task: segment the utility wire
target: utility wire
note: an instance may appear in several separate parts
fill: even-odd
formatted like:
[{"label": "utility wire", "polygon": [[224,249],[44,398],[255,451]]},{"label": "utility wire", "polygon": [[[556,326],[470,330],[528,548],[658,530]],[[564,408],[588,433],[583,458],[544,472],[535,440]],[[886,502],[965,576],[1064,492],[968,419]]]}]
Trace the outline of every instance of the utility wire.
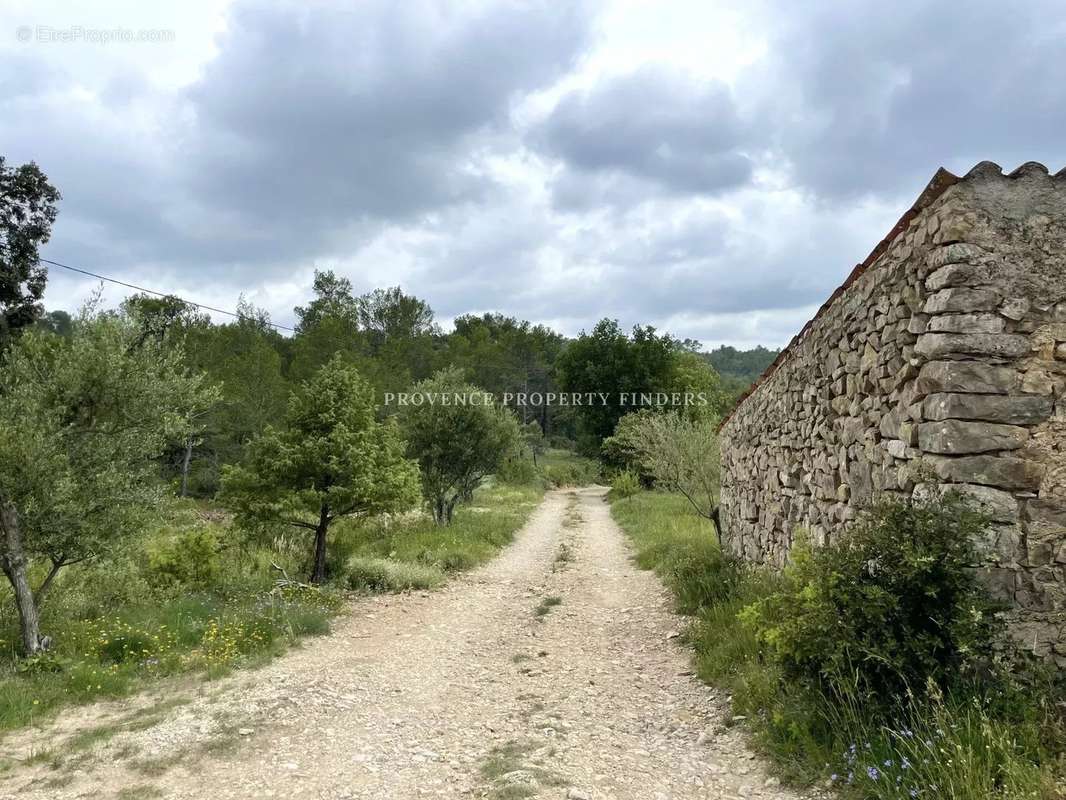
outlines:
[{"label": "utility wire", "polygon": [[[172,297],[188,305],[205,310],[229,316],[238,319],[245,319],[248,317],[235,312],[217,308],[187,300],[171,293],[164,293],[149,289],[55,261],[39,257],[40,262],[118,285],[163,298]],[[271,322],[265,324],[277,329],[296,333],[294,328]]]}]

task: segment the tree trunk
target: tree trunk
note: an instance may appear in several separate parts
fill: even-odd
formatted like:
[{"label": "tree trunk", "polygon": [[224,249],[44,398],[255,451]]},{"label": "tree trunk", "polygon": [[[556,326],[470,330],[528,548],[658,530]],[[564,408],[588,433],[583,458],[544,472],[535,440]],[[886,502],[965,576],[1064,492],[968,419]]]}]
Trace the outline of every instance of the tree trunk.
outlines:
[{"label": "tree trunk", "polygon": [[186,442],[186,446],[182,465],[180,495],[179,496],[183,498],[187,496],[188,482],[188,478],[193,447],[193,442],[190,436]]},{"label": "tree trunk", "polygon": [[23,648],[25,655],[34,655],[42,649],[37,606],[34,599],[27,575],[27,562],[23,550],[17,512],[12,506],[6,504],[0,507],[0,531],[3,535],[0,564],[12,587],[20,622],[20,630]]},{"label": "tree trunk", "polygon": [[438,526],[444,526],[448,522],[445,515],[446,503],[443,495],[434,499],[432,506],[432,510],[434,521]]},{"label": "tree trunk", "polygon": [[309,580],[314,584],[324,583],[326,576],[327,535],[330,522],[328,505],[322,505],[319,522],[315,530],[315,550],[313,571]]},{"label": "tree trunk", "polygon": [[719,547],[721,547],[723,543],[723,539],[720,518],[720,506],[716,505],[711,512],[710,518],[714,526]]}]

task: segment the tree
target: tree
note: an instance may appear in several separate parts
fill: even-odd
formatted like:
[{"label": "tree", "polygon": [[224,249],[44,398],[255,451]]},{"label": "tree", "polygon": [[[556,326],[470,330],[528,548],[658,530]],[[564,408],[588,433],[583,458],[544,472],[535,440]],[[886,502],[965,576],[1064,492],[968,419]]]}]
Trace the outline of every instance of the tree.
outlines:
[{"label": "tree", "polygon": [[352,368],[336,357],[292,393],[282,429],[270,427],[250,443],[245,464],[223,469],[222,498],[235,510],[238,523],[249,528],[278,522],[314,533],[314,551],[310,582],[319,583],[326,579],[326,554],[330,527],[338,518],[406,510],[418,501],[418,481],[416,465],[404,457],[404,444],[393,421],[377,422],[373,388]]},{"label": "tree", "polygon": [[[39,607],[62,567],[97,557],[119,544],[136,526],[143,509],[155,506],[160,486],[153,464],[168,443],[185,437],[193,415],[213,399],[199,378],[189,376],[182,367],[180,351],[162,347],[152,340],[135,347],[140,331],[128,317],[82,313],[69,339],[35,331],[24,334],[6,352],[0,373],[0,558],[0,569],[12,586],[20,621],[22,647],[27,656],[40,651],[45,641],[39,630]],[[30,585],[29,567],[36,560],[48,564],[48,574],[35,589]]]},{"label": "tree", "polygon": [[0,350],[21,330],[33,324],[43,311],[40,304],[47,278],[47,269],[39,262],[38,247],[48,241],[57,213],[56,205],[61,195],[34,162],[14,168],[6,167],[4,157],[0,156]]},{"label": "tree", "polygon": [[414,386],[410,393],[424,399],[417,405],[410,404],[400,409],[401,426],[408,444],[408,453],[418,461],[424,494],[438,526],[451,523],[455,506],[462,499],[469,496],[485,476],[498,470],[504,460],[520,443],[519,425],[508,410],[495,404],[484,390],[463,381],[461,370],[449,368]]},{"label": "tree", "polygon": [[398,286],[386,289],[377,289],[360,297],[358,301],[358,317],[361,328],[368,333],[373,350],[377,352],[387,343],[397,338],[410,339],[435,333],[433,311],[427,303],[413,296],[405,295]]},{"label": "tree", "polygon": [[537,464],[537,457],[545,452],[547,443],[540,424],[535,420],[522,425],[520,431],[523,444],[529,449],[535,467]]},{"label": "tree", "polygon": [[701,356],[686,348],[677,351],[674,357],[668,391],[672,393],[695,395],[695,402],[681,409],[686,416],[695,417],[710,415],[720,417],[726,413],[733,404],[733,397],[723,386],[721,378],[713,367]]},{"label": "tree", "polygon": [[37,321],[35,326],[39,330],[45,331],[60,336],[68,338],[72,335],[73,331],[74,320],[69,313],[61,310],[55,310],[53,311],[44,313]]},{"label": "tree", "polygon": [[339,277],[333,272],[315,270],[314,275],[313,290],[316,296],[306,307],[300,305],[294,309],[298,319],[296,327],[298,333],[302,333],[312,328],[326,318],[338,319],[345,322],[350,332],[354,332],[358,328],[360,307],[352,292],[352,284],[347,278]]},{"label": "tree", "polygon": [[277,347],[283,340],[269,325],[268,314],[242,302],[238,307],[239,321],[220,325],[194,325],[185,334],[185,346],[189,363],[196,369],[205,372],[211,381],[220,386],[220,399],[203,421],[203,436],[190,438],[180,454],[183,487],[192,484],[193,493],[212,495],[217,489],[222,464],[239,462],[246,445],[269,425],[278,423],[284,418],[289,385],[282,375],[282,359]]},{"label": "tree", "polygon": [[657,335],[654,328],[635,326],[630,337],[626,335],[615,320],[603,319],[588,333],[583,333],[563,350],[556,364],[557,380],[562,391],[570,393],[605,393],[608,402],[587,404],[575,409],[579,415],[581,450],[588,455],[597,455],[603,440],[613,432],[620,418],[634,408],[621,404],[622,394],[669,392],[677,344],[668,334]]},{"label": "tree", "polygon": [[613,436],[605,444],[628,457],[630,465],[649,477],[660,487],[683,495],[699,515],[713,522],[720,542],[719,504],[720,464],[717,430],[718,418],[711,416],[692,417],[675,411],[660,413],[643,411],[624,417]]}]

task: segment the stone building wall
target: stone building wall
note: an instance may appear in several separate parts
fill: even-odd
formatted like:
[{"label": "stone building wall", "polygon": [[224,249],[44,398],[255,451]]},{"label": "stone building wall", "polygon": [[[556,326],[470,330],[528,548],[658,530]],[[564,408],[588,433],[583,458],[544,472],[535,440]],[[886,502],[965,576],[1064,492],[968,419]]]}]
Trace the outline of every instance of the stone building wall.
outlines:
[{"label": "stone building wall", "polygon": [[783,565],[798,529],[806,529],[817,544],[846,534],[846,523],[878,494],[940,491],[949,484],[975,497],[996,522],[980,546],[986,560],[980,572],[995,594],[1015,604],[1012,632],[1035,650],[1066,661],[1066,173],[1051,177],[1041,165],[1027,164],[1009,175],[985,161],[961,179],[941,170],[911,210],[794,340],[722,426],[722,521],[726,544],[749,559]]}]

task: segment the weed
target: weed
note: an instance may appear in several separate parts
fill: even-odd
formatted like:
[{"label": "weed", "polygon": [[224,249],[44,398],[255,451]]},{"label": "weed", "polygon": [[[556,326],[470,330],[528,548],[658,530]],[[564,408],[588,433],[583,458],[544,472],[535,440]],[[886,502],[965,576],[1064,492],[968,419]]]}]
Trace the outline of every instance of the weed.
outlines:
[{"label": "weed", "polygon": [[562,601],[562,598],[558,596],[548,596],[550,597],[543,598],[534,611],[535,617],[542,618],[545,616],[555,607],[561,605]]}]

